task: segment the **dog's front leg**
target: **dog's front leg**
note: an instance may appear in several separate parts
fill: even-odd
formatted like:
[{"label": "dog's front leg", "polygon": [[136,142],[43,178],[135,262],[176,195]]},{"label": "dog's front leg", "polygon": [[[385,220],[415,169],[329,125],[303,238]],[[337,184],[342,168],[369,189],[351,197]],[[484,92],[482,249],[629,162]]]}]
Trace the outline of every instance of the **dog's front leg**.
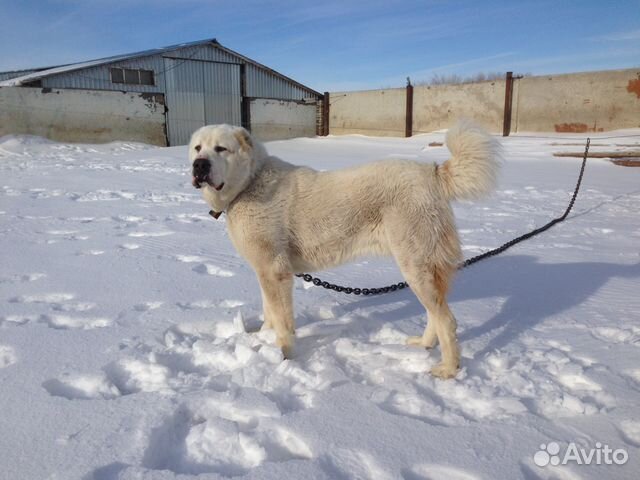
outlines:
[{"label": "dog's front leg", "polygon": [[285,358],[289,358],[293,345],[294,324],[292,295],[293,285],[293,275],[290,273],[284,273],[269,270],[258,272],[258,277],[262,292],[265,326],[268,322],[276,332],[278,346],[282,348],[283,354]]},{"label": "dog's front leg", "polygon": [[265,294],[265,289],[261,288],[262,297],[263,311],[263,315],[264,319],[263,324],[260,329],[261,331],[271,329],[273,328],[273,323],[270,316],[270,312],[269,314],[266,309],[267,301]]}]

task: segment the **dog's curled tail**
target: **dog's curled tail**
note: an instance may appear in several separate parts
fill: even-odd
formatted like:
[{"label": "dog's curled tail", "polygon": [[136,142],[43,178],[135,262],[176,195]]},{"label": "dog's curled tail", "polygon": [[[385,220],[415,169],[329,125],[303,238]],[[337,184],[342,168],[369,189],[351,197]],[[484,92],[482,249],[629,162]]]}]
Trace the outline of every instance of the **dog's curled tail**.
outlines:
[{"label": "dog's curled tail", "polygon": [[459,122],[449,130],[446,136],[446,144],[452,155],[438,170],[445,193],[451,199],[475,199],[489,194],[495,187],[501,159],[501,151],[500,144],[490,135],[480,127],[470,121],[464,120]]}]

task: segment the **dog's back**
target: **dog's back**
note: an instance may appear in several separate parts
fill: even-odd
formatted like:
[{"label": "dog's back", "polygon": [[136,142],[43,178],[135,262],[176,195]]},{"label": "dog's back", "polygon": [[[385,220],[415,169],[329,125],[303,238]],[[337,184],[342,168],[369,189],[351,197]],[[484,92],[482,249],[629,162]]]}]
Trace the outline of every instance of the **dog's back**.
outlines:
[{"label": "dog's back", "polygon": [[489,192],[495,182],[499,156],[497,143],[479,128],[469,123],[462,123],[450,130],[446,142],[453,156],[442,165],[428,164],[407,160],[384,160],[346,169],[324,172],[294,166],[270,156],[247,189],[239,198],[233,209],[242,208],[257,209],[248,216],[260,219],[259,228],[267,237],[279,240],[276,249],[288,248],[295,270],[318,270],[334,266],[364,255],[392,255],[391,241],[408,227],[407,235],[416,240],[410,242],[411,248],[418,255],[428,251],[439,264],[456,265],[462,257],[449,200],[478,197]]}]

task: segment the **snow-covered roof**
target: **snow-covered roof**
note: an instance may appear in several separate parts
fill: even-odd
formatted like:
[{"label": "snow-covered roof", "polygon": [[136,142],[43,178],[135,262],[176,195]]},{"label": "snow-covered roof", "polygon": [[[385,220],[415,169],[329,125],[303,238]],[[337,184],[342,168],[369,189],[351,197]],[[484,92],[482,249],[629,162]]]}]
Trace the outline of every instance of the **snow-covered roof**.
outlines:
[{"label": "snow-covered roof", "polygon": [[125,54],[118,55],[99,59],[76,63],[41,70],[0,82],[0,86],[20,86],[49,76],[83,69],[87,68],[116,62],[136,58],[165,53],[171,51],[183,48],[201,45],[209,43],[214,43],[219,45],[215,38],[187,43],[183,43],[175,45]]}]

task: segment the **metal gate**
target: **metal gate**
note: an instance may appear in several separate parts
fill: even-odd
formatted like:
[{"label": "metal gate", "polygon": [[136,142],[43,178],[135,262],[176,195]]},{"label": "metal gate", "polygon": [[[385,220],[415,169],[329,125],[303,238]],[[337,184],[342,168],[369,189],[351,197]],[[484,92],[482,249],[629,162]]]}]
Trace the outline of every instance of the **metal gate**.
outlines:
[{"label": "metal gate", "polygon": [[224,123],[241,125],[241,107],[242,99],[241,92],[240,65],[236,64],[168,58],[164,57],[166,102],[168,107],[167,118],[169,144],[172,146],[188,144],[192,133],[198,128],[207,124]]}]

